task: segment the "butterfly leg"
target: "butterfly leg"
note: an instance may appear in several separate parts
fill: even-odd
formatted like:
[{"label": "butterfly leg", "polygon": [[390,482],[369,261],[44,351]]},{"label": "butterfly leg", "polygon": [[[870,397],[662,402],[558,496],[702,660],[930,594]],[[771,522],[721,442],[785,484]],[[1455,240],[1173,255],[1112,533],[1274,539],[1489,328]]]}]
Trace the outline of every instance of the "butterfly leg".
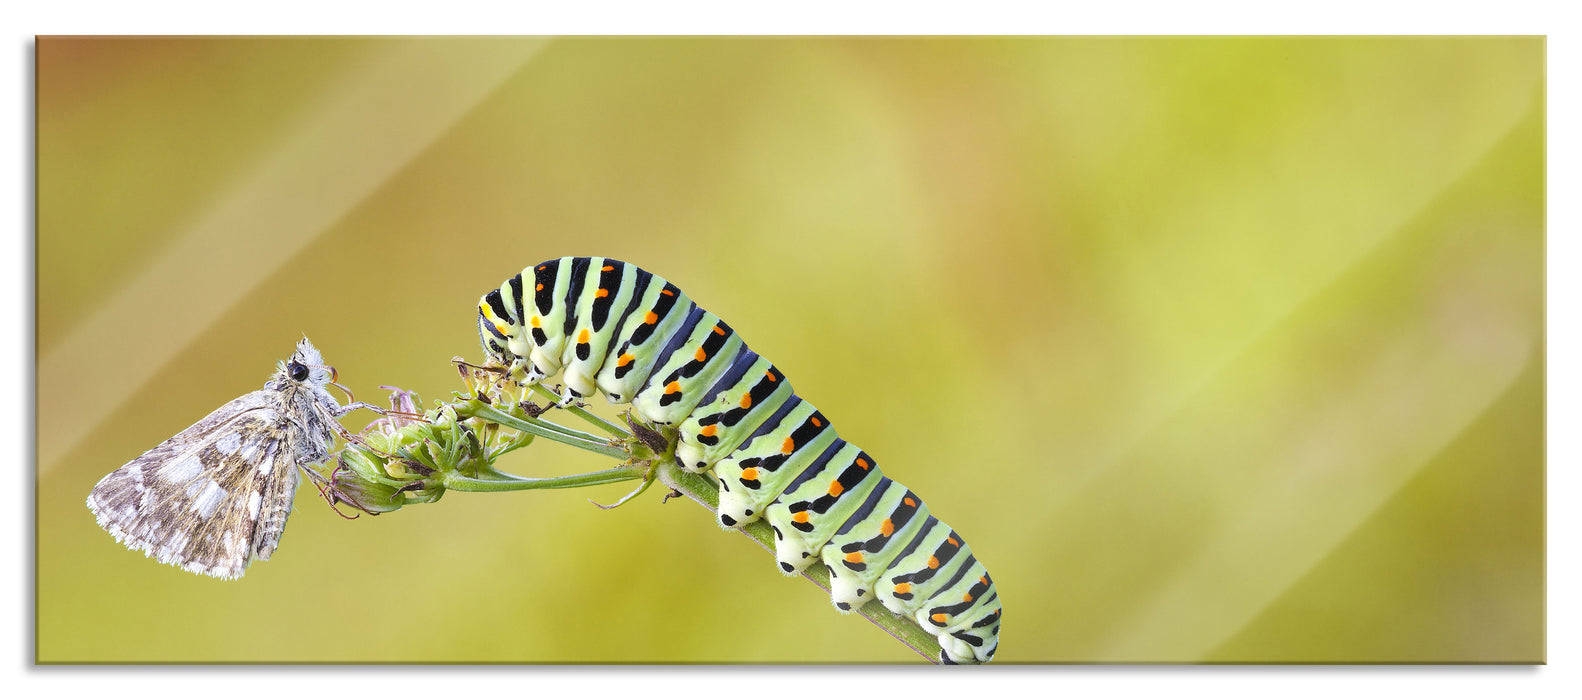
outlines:
[{"label": "butterfly leg", "polygon": [[371,410],[381,415],[387,415],[395,411],[363,402],[354,402],[342,406],[338,406],[330,410],[331,415],[337,419],[359,408]]},{"label": "butterfly leg", "polygon": [[[332,419],[325,422],[333,434],[348,442],[356,444],[386,458],[395,457],[371,445],[360,436],[351,432],[341,425],[338,419],[356,409],[363,408],[371,410],[381,415],[405,415],[394,411],[362,402],[355,402],[342,406],[320,407],[323,413],[328,415]],[[323,459],[316,459],[311,456],[307,456],[307,463],[319,463]],[[415,420],[424,420],[422,416],[416,416]]]},{"label": "butterfly leg", "polygon": [[560,395],[554,405],[558,408],[566,408],[577,403],[582,396],[575,390],[566,385],[562,391],[559,391]]},{"label": "butterfly leg", "polygon": [[358,518],[355,514],[349,516],[339,510],[338,504],[343,502],[356,506],[357,504],[341,497],[333,478],[327,478],[312,469],[305,468],[301,470],[308,475],[311,481],[321,496],[338,516],[349,520]]}]

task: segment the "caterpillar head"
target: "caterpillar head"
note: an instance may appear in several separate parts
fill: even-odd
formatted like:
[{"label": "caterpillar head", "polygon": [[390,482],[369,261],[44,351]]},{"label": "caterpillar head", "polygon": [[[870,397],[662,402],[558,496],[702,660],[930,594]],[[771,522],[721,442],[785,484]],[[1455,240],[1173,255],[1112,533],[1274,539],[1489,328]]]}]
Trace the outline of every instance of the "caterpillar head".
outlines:
[{"label": "caterpillar head", "polygon": [[530,384],[544,378],[545,374],[532,363],[528,356],[532,346],[522,327],[506,306],[499,290],[493,290],[480,299],[478,322],[480,341],[487,359],[501,366],[508,368],[513,379],[524,384]]},{"label": "caterpillar head", "polygon": [[[514,359],[507,349],[511,332],[511,325],[493,317],[486,296],[480,306],[478,317],[479,340],[488,359],[507,366]],[[490,294],[497,295],[498,291]]]},{"label": "caterpillar head", "polygon": [[502,301],[499,290],[494,290],[483,296],[480,301],[478,319],[478,325],[480,341],[487,359],[505,367],[515,368],[525,362],[525,358],[513,350],[521,328]]}]

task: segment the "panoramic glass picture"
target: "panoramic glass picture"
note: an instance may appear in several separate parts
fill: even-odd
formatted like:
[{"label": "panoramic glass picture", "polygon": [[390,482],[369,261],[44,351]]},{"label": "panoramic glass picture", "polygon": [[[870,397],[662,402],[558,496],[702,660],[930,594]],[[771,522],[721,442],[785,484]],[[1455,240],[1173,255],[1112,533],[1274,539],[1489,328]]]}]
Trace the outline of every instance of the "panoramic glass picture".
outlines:
[{"label": "panoramic glass picture", "polygon": [[36,662],[46,664],[856,664],[1545,663],[1545,40],[1541,37],[1073,38],[38,38],[36,45]]}]

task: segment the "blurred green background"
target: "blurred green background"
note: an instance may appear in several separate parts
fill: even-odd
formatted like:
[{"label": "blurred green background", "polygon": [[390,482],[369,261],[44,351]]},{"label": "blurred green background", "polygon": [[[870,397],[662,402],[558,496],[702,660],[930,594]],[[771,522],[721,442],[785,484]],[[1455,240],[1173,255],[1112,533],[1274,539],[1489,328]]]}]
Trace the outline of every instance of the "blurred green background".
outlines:
[{"label": "blurred green background", "polygon": [[[39,662],[921,662],[860,618],[838,615],[812,584],[778,575],[771,557],[688,502],[660,503],[657,490],[613,512],[593,508],[627,490],[450,495],[438,504],[344,522],[307,489],[276,556],[230,584],[188,574],[127,551],[96,527],[83,499],[98,478],[261,382],[306,333],[363,399],[383,402],[385,383],[438,398],[459,387],[449,357],[477,358],[475,299],[526,265],[561,255],[616,256],[665,276],[733,325],[842,430],[963,534],[994,575],[1006,610],[998,662],[1538,662],[1544,660],[1544,43],[1541,38],[1393,39],[665,39],[167,40],[40,38],[37,45],[38,333],[37,656]],[[501,466],[540,477],[605,468],[602,458],[546,443]]]}]

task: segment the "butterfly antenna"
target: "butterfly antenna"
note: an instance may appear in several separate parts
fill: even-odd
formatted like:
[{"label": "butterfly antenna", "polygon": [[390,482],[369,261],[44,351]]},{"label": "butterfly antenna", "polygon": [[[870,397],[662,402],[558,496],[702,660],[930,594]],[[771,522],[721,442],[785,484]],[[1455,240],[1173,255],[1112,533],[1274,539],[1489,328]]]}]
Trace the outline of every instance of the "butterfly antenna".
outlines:
[{"label": "butterfly antenna", "polygon": [[352,391],[347,387],[338,383],[338,373],[335,367],[327,365],[311,365],[315,367],[328,370],[331,376],[329,385],[338,389],[346,395],[348,403],[356,403],[355,397]]}]

